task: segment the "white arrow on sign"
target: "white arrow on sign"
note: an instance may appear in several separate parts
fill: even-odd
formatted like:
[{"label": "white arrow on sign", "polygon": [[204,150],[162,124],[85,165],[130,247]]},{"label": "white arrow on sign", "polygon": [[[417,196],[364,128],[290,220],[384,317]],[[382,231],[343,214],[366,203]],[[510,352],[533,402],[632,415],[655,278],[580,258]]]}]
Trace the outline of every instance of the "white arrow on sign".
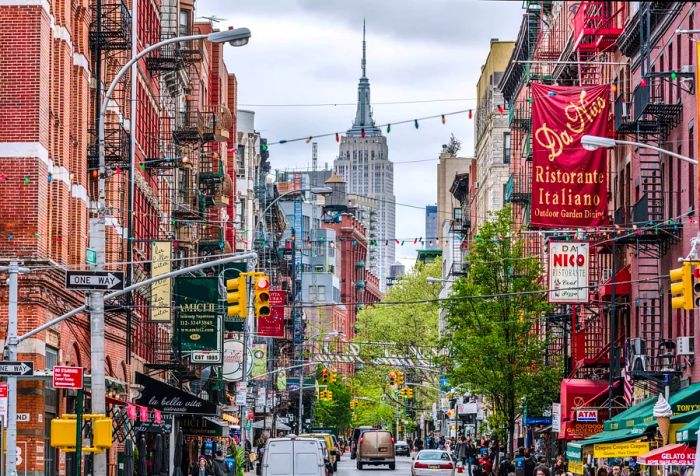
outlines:
[{"label": "white arrow on sign", "polygon": [[29,366],[22,362],[23,363],[3,364],[0,363],[0,373],[24,375],[32,372],[34,367]]},{"label": "white arrow on sign", "polygon": [[86,285],[98,287],[106,287],[106,289],[111,289],[121,283],[120,278],[109,272],[106,276],[94,275],[71,275],[69,278],[69,284],[86,286]]}]

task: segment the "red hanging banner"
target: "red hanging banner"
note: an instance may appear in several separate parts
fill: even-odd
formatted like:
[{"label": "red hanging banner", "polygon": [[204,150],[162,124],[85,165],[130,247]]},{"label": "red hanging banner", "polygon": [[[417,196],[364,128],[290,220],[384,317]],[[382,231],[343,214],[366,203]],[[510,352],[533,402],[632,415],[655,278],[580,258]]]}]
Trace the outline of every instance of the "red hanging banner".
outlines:
[{"label": "red hanging banner", "polygon": [[282,290],[270,290],[270,316],[260,316],[258,319],[258,337],[285,338],[284,326],[286,297],[286,291]]},{"label": "red hanging banner", "polygon": [[556,228],[600,226],[607,224],[607,171],[605,150],[587,151],[581,146],[581,137],[585,135],[609,137],[609,103],[610,89],[609,85],[590,87],[563,87],[544,85],[532,82],[530,87],[533,100],[532,113],[533,149],[531,215],[531,225],[535,227]]}]

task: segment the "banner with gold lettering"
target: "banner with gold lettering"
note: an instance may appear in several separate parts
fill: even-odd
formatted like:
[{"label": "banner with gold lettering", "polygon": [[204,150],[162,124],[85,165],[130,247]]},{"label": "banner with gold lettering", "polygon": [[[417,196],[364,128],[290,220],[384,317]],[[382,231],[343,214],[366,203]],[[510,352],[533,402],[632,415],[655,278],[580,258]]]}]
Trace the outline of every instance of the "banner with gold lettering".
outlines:
[{"label": "banner with gold lettering", "polygon": [[609,137],[609,86],[581,87],[564,87],[544,85],[533,82],[531,86],[532,98],[533,166],[531,209],[531,225],[535,227],[554,228],[599,226],[607,224],[607,171],[605,150],[587,151],[581,145],[581,137],[585,135]]}]

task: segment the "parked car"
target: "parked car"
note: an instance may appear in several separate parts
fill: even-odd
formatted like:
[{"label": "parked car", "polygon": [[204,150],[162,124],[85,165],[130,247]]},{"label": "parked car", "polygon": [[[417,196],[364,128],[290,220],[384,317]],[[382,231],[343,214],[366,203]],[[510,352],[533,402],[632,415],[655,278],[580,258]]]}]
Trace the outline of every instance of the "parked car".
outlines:
[{"label": "parked car", "polygon": [[411,471],[411,476],[454,476],[456,465],[450,454],[446,451],[440,450],[421,450],[413,459]]},{"label": "parked car", "polygon": [[262,463],[262,476],[327,476],[326,467],[323,456],[320,442],[314,439],[299,439],[292,437],[290,438],[272,438],[267,441]]},{"label": "parked car", "polygon": [[402,455],[409,456],[410,456],[410,448],[407,442],[402,440],[398,440],[395,444],[395,452],[396,456]]},{"label": "parked car", "polygon": [[357,456],[357,448],[360,436],[364,431],[372,430],[374,428],[370,426],[361,426],[353,429],[353,434],[351,440],[351,456],[350,454],[351,459],[355,459]]},{"label": "parked car", "polygon": [[362,470],[365,465],[388,465],[390,470],[395,470],[395,452],[393,435],[390,432],[381,430],[369,430],[362,433],[359,439],[357,454],[357,469]]}]

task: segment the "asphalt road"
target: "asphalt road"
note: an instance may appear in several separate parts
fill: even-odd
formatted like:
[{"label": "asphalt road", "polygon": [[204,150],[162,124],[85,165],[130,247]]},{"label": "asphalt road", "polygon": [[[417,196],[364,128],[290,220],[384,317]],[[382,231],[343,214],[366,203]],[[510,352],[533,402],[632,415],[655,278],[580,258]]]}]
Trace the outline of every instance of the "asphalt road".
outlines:
[{"label": "asphalt road", "polygon": [[333,476],[409,476],[411,472],[411,457],[401,456],[396,457],[396,468],[394,471],[390,470],[387,465],[377,466],[365,466],[361,471],[356,468],[356,460],[351,460],[347,452],[342,458],[338,465],[338,472]]}]

